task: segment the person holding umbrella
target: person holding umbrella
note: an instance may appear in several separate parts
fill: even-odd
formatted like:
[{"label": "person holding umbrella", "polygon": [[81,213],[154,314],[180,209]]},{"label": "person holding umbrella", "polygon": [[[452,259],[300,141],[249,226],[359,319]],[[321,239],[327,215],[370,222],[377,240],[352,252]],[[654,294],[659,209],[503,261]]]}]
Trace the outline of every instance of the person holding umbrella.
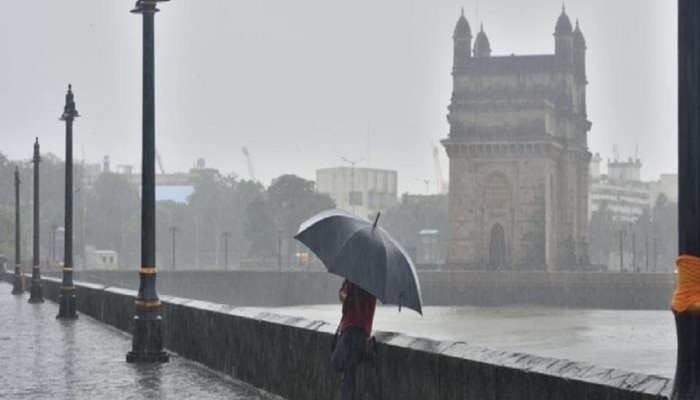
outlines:
[{"label": "person holding umbrella", "polygon": [[342,284],[339,293],[339,298],[342,303],[342,318],[339,328],[340,336],[331,356],[331,365],[336,372],[341,373],[340,391],[342,400],[351,400],[355,398],[356,374],[358,364],[371,360],[375,350],[374,339],[371,335],[373,321],[376,304],[376,298],[365,290],[346,279]]},{"label": "person holding umbrella", "polygon": [[343,400],[352,399],[355,393],[355,371],[359,364],[374,358],[375,341],[371,334],[375,308],[377,298],[384,304],[394,304],[414,310],[422,315],[422,297],[416,269],[410,257],[400,244],[378,225],[379,212],[373,221],[342,210],[335,209],[321,212],[304,221],[294,237],[308,247],[324,264],[329,272],[345,279],[338,293],[343,306],[341,323],[336,334],[341,333],[331,357],[331,366],[341,374],[341,396]]}]

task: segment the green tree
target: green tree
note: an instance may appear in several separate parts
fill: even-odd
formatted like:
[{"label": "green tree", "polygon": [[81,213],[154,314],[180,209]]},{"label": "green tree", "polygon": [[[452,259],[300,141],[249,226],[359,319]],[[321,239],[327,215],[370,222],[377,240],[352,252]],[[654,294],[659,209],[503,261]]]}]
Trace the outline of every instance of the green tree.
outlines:
[{"label": "green tree", "polygon": [[670,202],[665,194],[660,194],[657,198],[651,213],[652,240],[656,242],[657,269],[662,270],[673,271],[675,264],[675,259],[678,254],[678,210],[677,203]]},{"label": "green tree", "polygon": [[645,207],[640,215],[634,222],[615,220],[606,203],[601,204],[600,208],[592,213],[588,226],[589,236],[589,255],[593,263],[607,265],[609,261],[609,253],[618,252],[620,247],[620,232],[623,232],[622,241],[623,252],[633,256],[637,271],[645,270],[647,264],[651,270],[656,262],[656,270],[672,270],[678,247],[678,219],[677,204],[669,201],[665,195],[660,194],[652,208]]},{"label": "green tree", "polygon": [[615,250],[616,243],[615,238],[616,232],[620,229],[619,223],[614,222],[612,213],[608,208],[607,202],[603,202],[598,209],[592,212],[588,227],[588,251],[591,262],[595,264],[607,265],[610,252]]},{"label": "green tree", "polygon": [[303,179],[295,175],[287,175],[277,177],[267,191],[267,203],[276,225],[276,230],[282,230],[282,254],[286,257],[290,256],[296,243],[292,244],[293,236],[297,231],[301,223],[315,214],[321,211],[335,208],[335,202],[326,194],[320,194],[315,191],[315,182]]},{"label": "green tree", "polygon": [[0,254],[4,254],[7,258],[8,266],[12,266],[14,263],[14,244],[15,232],[14,227],[15,223],[14,214],[15,216],[14,209],[4,205],[0,205]]},{"label": "green tree", "polygon": [[253,256],[265,258],[270,257],[277,252],[277,231],[276,226],[268,205],[263,195],[261,195],[252,201],[247,207],[247,217],[245,221],[245,237],[250,244],[247,256]]},{"label": "green tree", "polygon": [[[264,206],[264,209],[251,208],[252,204],[256,202],[264,202],[265,190],[264,186],[258,182],[242,180],[237,183],[234,192],[234,202],[235,206],[230,210],[233,223],[230,240],[230,248],[236,248],[235,252],[239,260],[243,261],[243,256],[248,256],[257,251],[252,251],[253,246],[249,234],[249,229],[255,229],[261,232],[273,232],[274,226],[266,203],[262,205],[258,204],[257,207]],[[253,237],[257,237],[257,232],[250,232]],[[258,212],[263,213],[258,216]]]},{"label": "green tree", "polygon": [[[194,236],[194,240],[188,241],[195,246],[190,251],[195,257],[194,263],[206,266],[216,266],[223,267],[224,259],[224,241],[228,239],[229,264],[235,264],[235,259],[242,260],[244,255],[248,257],[248,250],[251,244],[247,232],[250,227],[248,211],[250,204],[265,194],[265,188],[259,183],[237,179],[236,175],[205,174],[200,176],[195,185],[195,190],[189,199],[189,211],[191,224],[190,237]],[[264,227],[256,231],[264,231]],[[183,239],[187,234],[183,232]],[[228,234],[227,239],[223,237]]]},{"label": "green tree", "polygon": [[194,227],[194,221],[188,205],[170,200],[157,201],[156,208],[156,248],[157,264],[164,269],[170,269],[172,265],[173,241],[173,229],[174,227],[175,243],[176,269],[181,269],[195,265],[196,261],[194,252],[195,248],[193,241],[196,240]]},{"label": "green tree", "polygon": [[242,232],[242,222],[239,211],[243,206],[237,200],[237,190],[239,183],[235,174],[223,176],[217,173],[200,175],[195,185],[195,190],[189,199],[190,212],[192,216],[193,233],[195,237],[194,243],[198,244],[194,250],[199,263],[205,266],[223,266],[223,242],[222,235],[226,232]]},{"label": "green tree", "polygon": [[137,189],[125,176],[114,173],[102,173],[94,183],[88,199],[88,207],[90,216],[87,227],[89,240],[86,244],[91,245],[99,249],[111,249],[117,251],[119,256],[121,265],[138,265],[140,258],[138,257],[140,246],[133,247],[134,241],[127,239],[133,237],[140,238],[140,225],[134,226],[134,217],[140,215],[140,199]]},{"label": "green tree", "polygon": [[446,254],[448,231],[448,201],[447,196],[441,194],[428,196],[403,194],[400,203],[387,210],[384,216],[380,216],[379,224],[383,226],[409,253],[413,259],[417,259],[417,253],[420,246],[420,231],[424,229],[438,229],[438,241],[442,254]]}]

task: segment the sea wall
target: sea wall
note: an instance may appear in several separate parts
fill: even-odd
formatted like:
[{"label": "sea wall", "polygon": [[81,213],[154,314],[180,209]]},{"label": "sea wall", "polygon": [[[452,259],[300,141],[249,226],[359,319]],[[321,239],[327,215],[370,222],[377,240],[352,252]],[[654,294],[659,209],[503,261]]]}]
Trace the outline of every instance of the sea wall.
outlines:
[{"label": "sea wall", "polygon": [[[462,305],[495,306],[513,304],[531,304],[570,307],[613,309],[645,309],[668,310],[675,285],[675,275],[662,273],[552,272],[425,271],[420,271],[419,276],[425,305]],[[159,271],[157,285],[159,293],[232,305],[270,307],[306,304],[334,304],[337,300],[336,293],[342,279],[326,272],[310,271]],[[76,270],[74,276],[79,280],[133,289],[138,289],[139,279],[138,271],[104,271]],[[46,271],[45,275],[61,276],[57,271]]]},{"label": "sea wall", "polygon": [[[376,361],[361,368],[358,377],[359,399],[421,399],[451,400],[567,399],[645,400],[669,398],[672,382],[666,378],[594,366],[588,364],[489,349],[458,342],[436,341],[377,331],[378,355]],[[249,310],[245,308],[161,295],[164,343],[167,349],[289,400],[334,399],[338,385],[338,376],[329,369],[329,348],[332,340],[334,327],[322,322]],[[79,312],[126,331],[132,332],[135,291],[76,281],[76,305]],[[61,281],[53,278],[44,278],[43,283],[44,297],[58,301]],[[9,273],[4,279],[11,281]]]}]

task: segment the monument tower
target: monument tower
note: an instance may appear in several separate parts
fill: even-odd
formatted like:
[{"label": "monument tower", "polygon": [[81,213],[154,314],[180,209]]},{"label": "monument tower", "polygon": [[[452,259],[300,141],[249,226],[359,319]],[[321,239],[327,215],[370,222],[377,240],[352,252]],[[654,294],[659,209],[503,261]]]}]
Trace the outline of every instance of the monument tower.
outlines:
[{"label": "monument tower", "polygon": [[449,229],[448,264],[459,268],[529,270],[533,269],[564,270],[587,262],[587,220],[588,166],[591,155],[587,147],[587,134],[591,126],[586,113],[585,41],[577,20],[575,30],[563,8],[554,29],[554,55],[491,56],[491,44],[482,25],[472,45],[472,30],[462,11],[454,32],[453,93],[447,117],[450,127],[448,137],[442,141],[449,158]]}]

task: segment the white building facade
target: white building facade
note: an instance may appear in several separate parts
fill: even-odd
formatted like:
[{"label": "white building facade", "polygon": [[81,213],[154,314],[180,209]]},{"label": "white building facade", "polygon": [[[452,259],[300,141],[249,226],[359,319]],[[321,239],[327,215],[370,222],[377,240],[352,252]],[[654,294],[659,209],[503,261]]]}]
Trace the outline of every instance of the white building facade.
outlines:
[{"label": "white building facade", "polygon": [[640,181],[641,160],[631,158],[626,161],[607,161],[607,174],[600,174],[600,167],[601,157],[597,154],[591,158],[590,167],[589,204],[589,219],[593,212],[598,210],[604,205],[612,214],[614,220],[634,222],[641,216],[645,208],[652,204],[650,183]]},{"label": "white building facade", "polygon": [[316,171],[316,190],[320,193],[326,193],[335,201],[337,208],[351,212],[364,217],[373,218],[378,211],[382,212],[396,204],[398,200],[397,171],[381,169],[350,167],[321,168]]}]

